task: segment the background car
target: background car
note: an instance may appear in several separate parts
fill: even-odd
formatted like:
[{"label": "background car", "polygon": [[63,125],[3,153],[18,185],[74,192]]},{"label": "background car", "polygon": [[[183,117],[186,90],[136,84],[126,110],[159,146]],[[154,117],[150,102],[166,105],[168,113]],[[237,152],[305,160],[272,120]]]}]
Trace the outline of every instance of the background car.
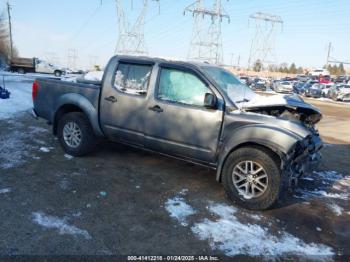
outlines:
[{"label": "background car", "polygon": [[322,95],[322,97],[327,97],[329,96],[329,92],[331,88],[334,84],[335,83],[329,83],[327,84],[320,84],[321,91]]},{"label": "background car", "polygon": [[349,76],[343,75],[341,75],[335,78],[335,83],[347,83],[349,80]]},{"label": "background car", "polygon": [[329,98],[339,101],[350,101],[350,85],[348,84],[339,84],[332,87],[329,92]]},{"label": "background car", "polygon": [[310,72],[311,77],[312,76],[317,76],[324,75],[322,76],[329,75],[330,75],[329,71],[325,69],[316,69]]},{"label": "background car", "polygon": [[291,82],[284,81],[280,82],[276,85],[275,90],[276,92],[283,93],[292,93],[293,91],[293,86],[292,82]]},{"label": "background car", "polygon": [[297,81],[299,82],[295,82],[293,85],[293,87],[294,93],[299,94],[301,94],[304,89],[303,89],[305,85],[306,82],[302,81]]},{"label": "background car", "polygon": [[320,84],[316,83],[312,85],[307,87],[304,91],[304,95],[307,97],[318,98],[322,97],[322,90],[320,86]]},{"label": "background car", "polygon": [[311,79],[307,81],[304,85],[304,86],[301,87],[300,90],[299,94],[304,95],[305,95],[305,91],[309,88],[314,84],[318,83],[318,81],[316,80],[311,80]]}]

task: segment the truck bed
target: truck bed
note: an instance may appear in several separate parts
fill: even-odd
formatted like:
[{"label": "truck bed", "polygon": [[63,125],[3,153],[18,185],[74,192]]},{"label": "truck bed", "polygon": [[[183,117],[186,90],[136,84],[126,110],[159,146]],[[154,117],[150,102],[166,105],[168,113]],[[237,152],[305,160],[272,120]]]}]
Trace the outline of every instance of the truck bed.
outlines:
[{"label": "truck bed", "polygon": [[33,103],[36,110],[36,114],[52,123],[54,119],[55,112],[59,109],[62,104],[68,104],[70,97],[81,98],[75,100],[81,103],[88,100],[95,109],[98,109],[98,104],[101,86],[102,85],[97,84],[87,83],[77,83],[65,81],[49,78],[38,78],[36,80],[38,87],[37,96]]},{"label": "truck bed", "polygon": [[32,68],[35,68],[34,59],[32,58],[23,58],[15,57],[14,59],[13,57],[10,63],[11,66],[14,67]]}]

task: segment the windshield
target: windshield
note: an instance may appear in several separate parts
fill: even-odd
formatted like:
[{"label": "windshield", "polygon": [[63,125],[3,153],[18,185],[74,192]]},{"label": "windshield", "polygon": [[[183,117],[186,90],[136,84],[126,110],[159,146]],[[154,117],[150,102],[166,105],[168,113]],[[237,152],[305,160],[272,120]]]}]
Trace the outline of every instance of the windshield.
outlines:
[{"label": "windshield", "polygon": [[243,84],[231,73],[223,68],[211,66],[203,66],[202,68],[215,82],[220,89],[228,96],[230,100],[236,104],[247,102],[251,100],[258,95],[252,91],[248,86]]}]

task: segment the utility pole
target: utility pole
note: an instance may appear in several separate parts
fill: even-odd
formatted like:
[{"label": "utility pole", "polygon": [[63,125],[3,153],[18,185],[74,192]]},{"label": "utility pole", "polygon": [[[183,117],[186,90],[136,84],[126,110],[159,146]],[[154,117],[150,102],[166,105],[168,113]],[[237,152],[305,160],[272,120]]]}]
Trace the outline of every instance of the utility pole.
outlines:
[{"label": "utility pole", "polygon": [[77,50],[73,48],[69,48],[71,49],[68,49],[67,58],[67,67],[70,69],[76,69],[76,62],[78,58],[77,51]]},{"label": "utility pole", "polygon": [[[188,55],[188,60],[193,60],[203,62],[208,62],[214,64],[222,64],[223,60],[222,37],[221,27],[222,21],[225,17],[230,23],[230,16],[226,14],[222,6],[221,0],[214,0],[213,8],[209,9],[204,7],[204,0],[198,0],[185,8],[184,13],[188,12],[193,14],[194,20],[193,32]],[[205,18],[210,17],[210,24],[206,23]]]},{"label": "utility pole", "polygon": [[7,9],[9,22],[8,23],[9,27],[10,41],[10,59],[14,58],[13,57],[13,46],[12,31],[11,14],[11,7],[9,1],[7,1]]},{"label": "utility pole", "polygon": [[283,21],[281,17],[276,15],[267,14],[267,13],[258,12],[250,15],[249,20],[253,20],[255,23],[255,35],[252,41],[249,59],[248,62],[248,67],[252,68],[253,64],[259,59],[263,64],[272,64],[276,63],[275,51],[276,33],[276,26],[280,25],[282,30],[283,25]]},{"label": "utility pole", "polygon": [[[132,17],[131,12],[127,10],[122,4],[123,0],[116,0],[117,11],[118,19],[119,33],[118,40],[115,53],[118,54],[146,55],[148,54],[145,41],[144,31],[145,19],[148,9],[149,0],[144,0],[142,5],[141,10],[136,20],[133,24],[130,24],[130,17]],[[133,0],[131,0],[131,9],[133,9]],[[158,2],[159,4],[159,0],[152,0]],[[129,20],[127,15],[130,15]]]},{"label": "utility pole", "polygon": [[330,61],[330,56],[332,45],[331,41],[328,46],[327,58],[326,63],[326,64],[327,69]]}]

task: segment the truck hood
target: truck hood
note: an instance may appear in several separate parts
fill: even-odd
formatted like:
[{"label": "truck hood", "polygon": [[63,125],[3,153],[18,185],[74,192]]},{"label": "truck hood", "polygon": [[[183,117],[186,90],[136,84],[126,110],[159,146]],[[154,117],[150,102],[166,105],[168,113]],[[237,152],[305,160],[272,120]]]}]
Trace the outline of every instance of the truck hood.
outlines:
[{"label": "truck hood", "polygon": [[294,94],[295,95],[282,95],[264,96],[258,95],[249,101],[242,104],[242,108],[244,111],[260,113],[271,115],[278,117],[285,118],[292,120],[299,120],[305,123],[311,124],[315,124],[321,120],[322,115],[319,109],[307,103],[299,96]]}]

